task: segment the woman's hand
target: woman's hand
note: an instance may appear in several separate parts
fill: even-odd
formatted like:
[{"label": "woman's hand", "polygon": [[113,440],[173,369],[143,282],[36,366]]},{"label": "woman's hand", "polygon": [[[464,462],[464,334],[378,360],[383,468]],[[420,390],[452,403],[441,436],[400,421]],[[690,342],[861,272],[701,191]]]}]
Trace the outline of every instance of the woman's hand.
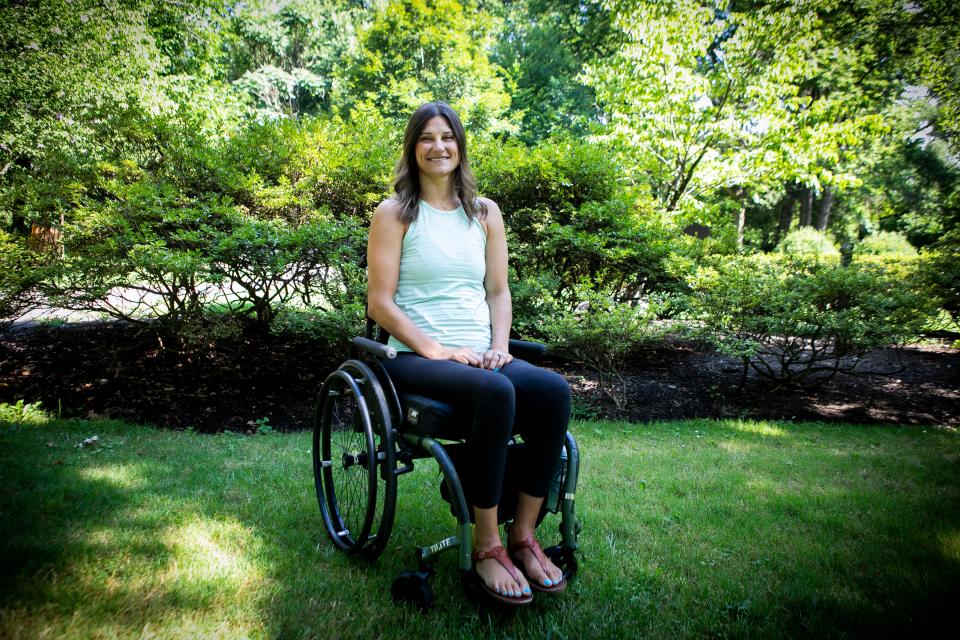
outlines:
[{"label": "woman's hand", "polygon": [[466,347],[454,348],[441,346],[438,350],[428,356],[429,359],[440,360],[451,360],[476,367],[483,367],[483,361],[480,354],[472,349]]},{"label": "woman's hand", "polygon": [[498,371],[504,366],[513,360],[513,356],[508,353],[509,352],[493,349],[486,351],[483,355],[482,364],[482,368]]}]

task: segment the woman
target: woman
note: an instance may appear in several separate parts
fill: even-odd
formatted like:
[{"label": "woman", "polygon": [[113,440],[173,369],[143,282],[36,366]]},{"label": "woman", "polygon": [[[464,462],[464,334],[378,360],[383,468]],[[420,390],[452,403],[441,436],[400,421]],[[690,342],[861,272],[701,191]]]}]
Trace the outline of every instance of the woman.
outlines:
[{"label": "woman", "polygon": [[[456,113],[445,102],[423,104],[410,118],[404,135],[403,152],[395,171],[393,196],[378,205],[373,217],[368,240],[368,315],[390,334],[399,357],[384,364],[396,385],[407,392],[428,395],[468,411],[474,417],[466,440],[471,459],[465,482],[475,521],[473,540],[475,570],[484,589],[495,598],[515,605],[532,601],[532,590],[557,593],[565,587],[561,571],[544,555],[534,535],[538,515],[565,437],[570,410],[570,390],[563,377],[515,358],[507,351],[512,318],[511,299],[507,281],[507,250],[503,218],[495,202],[476,196],[475,181],[467,160],[465,131]],[[497,518],[508,441],[514,432],[521,433],[527,446],[515,519],[509,530],[508,553],[502,546]]]}]

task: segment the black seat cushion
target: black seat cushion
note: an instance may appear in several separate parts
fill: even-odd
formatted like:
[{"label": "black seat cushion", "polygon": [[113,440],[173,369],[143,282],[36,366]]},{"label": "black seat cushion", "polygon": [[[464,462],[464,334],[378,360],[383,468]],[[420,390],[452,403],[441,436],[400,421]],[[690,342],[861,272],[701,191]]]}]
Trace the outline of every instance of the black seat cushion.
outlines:
[{"label": "black seat cushion", "polygon": [[400,428],[400,432],[410,432],[435,438],[452,439],[465,439],[469,425],[469,417],[457,411],[453,406],[438,400],[408,393],[398,393],[404,416],[403,422]]}]

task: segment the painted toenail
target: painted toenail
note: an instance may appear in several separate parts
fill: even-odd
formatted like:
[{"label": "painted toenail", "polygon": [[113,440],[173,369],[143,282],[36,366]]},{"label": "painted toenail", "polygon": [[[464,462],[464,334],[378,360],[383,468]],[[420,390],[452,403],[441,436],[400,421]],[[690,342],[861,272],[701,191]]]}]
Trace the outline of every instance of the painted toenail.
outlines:
[{"label": "painted toenail", "polygon": [[545,586],[552,586],[553,582],[548,578],[546,578],[544,582]]},{"label": "painted toenail", "polygon": [[529,595],[531,592],[531,588],[528,586],[526,586],[523,591],[524,594]]}]

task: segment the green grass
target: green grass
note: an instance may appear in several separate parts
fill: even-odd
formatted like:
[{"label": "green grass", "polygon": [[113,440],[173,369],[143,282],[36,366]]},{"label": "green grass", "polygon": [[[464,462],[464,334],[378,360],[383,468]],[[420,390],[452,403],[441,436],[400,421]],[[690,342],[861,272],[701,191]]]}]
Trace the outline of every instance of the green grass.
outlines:
[{"label": "green grass", "polygon": [[[21,407],[18,426],[0,429],[0,638],[239,637],[314,638],[431,637],[605,638],[893,636],[932,625],[936,618],[953,619],[960,588],[960,435],[949,429],[745,422],[692,421],[643,425],[593,422],[573,425],[583,450],[578,509],[583,525],[580,575],[562,597],[539,597],[532,607],[512,614],[482,608],[462,598],[452,554],[441,558],[434,583],[438,608],[426,617],[392,604],[388,590],[394,573],[412,566],[412,543],[431,543],[452,532],[452,517],[439,497],[436,465],[425,463],[401,479],[397,522],[387,551],[375,565],[359,564],[336,552],[324,536],[312,486],[309,434],[201,435],[107,422],[51,421]],[[542,528],[544,541],[554,542],[555,519]],[[93,434],[100,438],[94,447],[75,446]]]}]

